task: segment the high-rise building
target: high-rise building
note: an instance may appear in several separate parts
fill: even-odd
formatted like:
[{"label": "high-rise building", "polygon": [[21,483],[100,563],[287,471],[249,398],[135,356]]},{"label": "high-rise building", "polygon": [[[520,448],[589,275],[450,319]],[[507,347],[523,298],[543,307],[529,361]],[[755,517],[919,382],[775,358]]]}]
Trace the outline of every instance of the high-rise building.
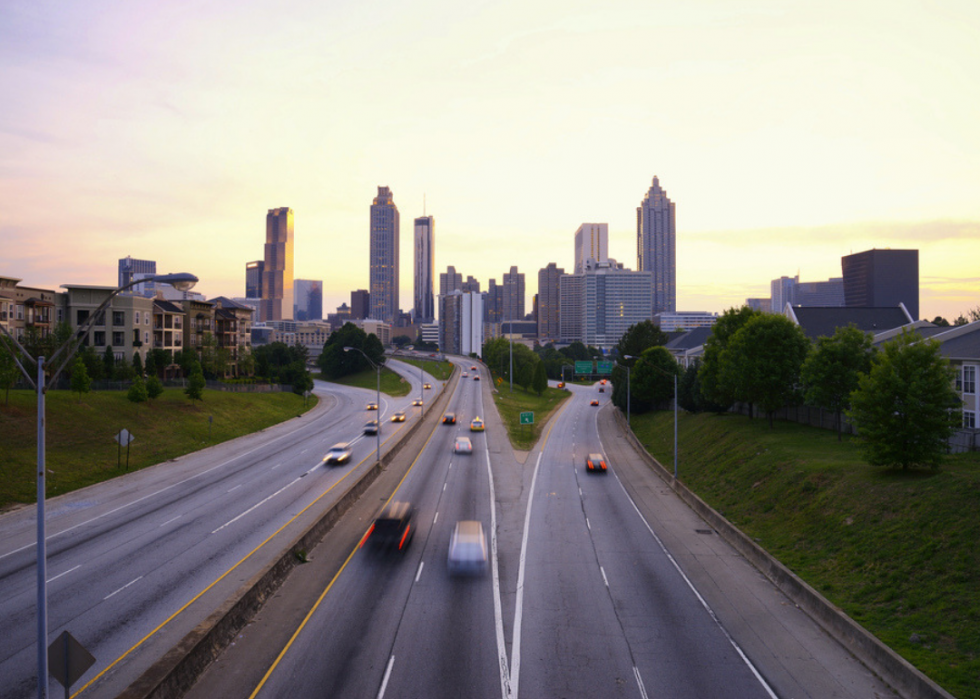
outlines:
[{"label": "high-rise building", "polygon": [[451,294],[455,291],[462,291],[462,274],[457,272],[454,266],[448,266],[446,273],[440,273],[440,277],[439,296],[445,296]]},{"label": "high-rise building", "polygon": [[919,317],[919,291],[918,250],[873,249],[842,257],[842,264],[845,305],[849,307],[885,307],[903,304],[911,317],[917,321]]},{"label": "high-rise building", "polygon": [[400,223],[399,214],[389,187],[379,186],[377,194],[370,208],[370,280],[369,285],[371,308],[370,318],[394,325],[399,309],[399,253]]},{"label": "high-rise building", "polygon": [[498,324],[502,321],[503,305],[503,287],[497,284],[495,279],[489,279],[484,306],[485,323]]},{"label": "high-rise building", "polygon": [[248,298],[256,298],[261,299],[262,295],[262,280],[264,265],[263,259],[246,263],[246,287],[245,296]]},{"label": "high-rise building", "polygon": [[462,284],[460,288],[464,293],[473,292],[479,293],[481,291],[480,286],[480,282],[471,275],[467,275],[466,280]]},{"label": "high-rise building", "polygon": [[558,341],[561,337],[560,320],[560,281],[565,269],[557,267],[556,263],[549,263],[547,267],[539,270],[538,277],[537,311],[538,337],[542,343]]},{"label": "high-rise building", "polygon": [[525,275],[518,272],[517,266],[512,266],[509,273],[503,273],[503,294],[502,321],[513,320],[523,320],[525,313]]},{"label": "high-rise building", "polygon": [[575,246],[574,273],[581,273],[588,268],[595,268],[598,264],[608,262],[608,223],[583,223],[575,233]]},{"label": "high-rise building", "polygon": [[415,219],[414,226],[414,306],[413,311],[414,321],[420,323],[431,323],[435,317],[433,281],[434,271],[434,218],[430,216],[424,216]]},{"label": "high-rise building", "polygon": [[298,321],[318,321],[323,319],[322,295],[323,283],[319,280],[301,280],[297,279],[294,283],[295,295],[294,319]]},{"label": "high-rise building", "polygon": [[291,208],[282,207],[269,210],[267,214],[265,251],[263,268],[261,321],[292,320],[294,301],[293,256],[293,212]]},{"label": "high-rise building", "polygon": [[652,319],[652,273],[631,271],[609,264],[580,274],[562,276],[560,283],[562,341],[568,342],[581,341],[587,345],[608,349],[616,345],[631,325]]},{"label": "high-rise building", "polygon": [[366,290],[357,290],[351,292],[350,318],[354,320],[359,320],[368,318],[371,310],[370,293]]},{"label": "high-rise building", "polygon": [[483,298],[480,292],[464,292],[457,290],[450,294],[440,296],[439,346],[442,351],[449,354],[468,355],[472,352],[482,356],[483,334]]},{"label": "high-rise building", "polygon": [[[139,260],[128,256],[118,260],[118,283],[120,287],[143,278],[151,277],[157,274],[155,261],[145,260]],[[132,294],[153,296],[154,284],[150,282],[145,284],[137,284],[128,292]]]},{"label": "high-rise building", "polygon": [[653,276],[653,313],[676,311],[676,242],[675,205],[660,186],[658,177],[654,177],[651,186],[637,210],[637,239],[638,271],[650,271]]}]

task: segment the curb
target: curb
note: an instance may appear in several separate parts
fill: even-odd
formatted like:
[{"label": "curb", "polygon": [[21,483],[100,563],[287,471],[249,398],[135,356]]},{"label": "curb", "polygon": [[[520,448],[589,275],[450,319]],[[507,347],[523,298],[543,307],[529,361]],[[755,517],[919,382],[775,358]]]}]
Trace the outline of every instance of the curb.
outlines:
[{"label": "curb", "polygon": [[861,662],[907,699],[956,699],[954,697],[848,616],[781,563],[678,480],[646,450],[626,423],[625,418],[618,409],[614,409],[615,420],[632,446],[669,487],[697,514],[715,529],[722,538],[752,564],[796,605],[817,621],[819,625],[839,642]]},{"label": "curb", "polygon": [[175,699],[182,696],[250,621],[268,598],[274,595],[293,568],[299,565],[296,550],[312,550],[400,452],[405,444],[424,426],[438,419],[440,412],[437,408],[446,404],[456,384],[460,373],[458,367],[454,367],[453,373],[443,385],[425,418],[416,422],[382,457],[380,465],[376,462],[348,487],[339,500],[305,531],[300,533],[267,565],[244,584],[206,619],[199,624],[121,693],[117,699]]}]

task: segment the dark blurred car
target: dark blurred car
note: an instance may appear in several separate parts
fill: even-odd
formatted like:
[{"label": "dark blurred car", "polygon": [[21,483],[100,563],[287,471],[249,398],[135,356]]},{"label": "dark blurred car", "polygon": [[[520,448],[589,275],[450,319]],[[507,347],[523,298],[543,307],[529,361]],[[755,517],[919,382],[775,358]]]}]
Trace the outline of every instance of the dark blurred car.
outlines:
[{"label": "dark blurred car", "polygon": [[414,535],[412,520],[415,511],[412,505],[406,501],[393,501],[384,507],[375,519],[365,536],[364,543],[368,543],[372,549],[379,551],[405,551]]},{"label": "dark blurred car", "polygon": [[598,453],[592,453],[587,456],[586,463],[587,471],[594,472],[606,472],[607,466],[604,457]]},{"label": "dark blurred car", "polygon": [[473,448],[470,438],[460,436],[456,438],[454,446],[454,453],[459,454],[472,454]]},{"label": "dark blurred car", "polygon": [[423,406],[423,401],[420,399],[415,399],[412,401],[412,405],[416,407],[420,407]]},{"label": "dark blurred car", "polygon": [[392,415],[391,420],[393,422],[405,422],[406,418],[404,411],[397,411]]},{"label": "dark blurred car", "polygon": [[425,383],[424,382],[423,388],[428,390],[432,388],[431,383],[427,383],[429,382]]},{"label": "dark blurred car", "polygon": [[445,413],[442,420],[443,424],[456,424],[456,417],[455,413]]},{"label": "dark blurred car", "polygon": [[599,403],[598,399],[592,399],[590,403],[591,406],[598,406],[599,404]]},{"label": "dark blurred car", "polygon": [[379,424],[377,420],[370,420],[364,425],[363,432],[366,435],[374,435],[378,434]]}]

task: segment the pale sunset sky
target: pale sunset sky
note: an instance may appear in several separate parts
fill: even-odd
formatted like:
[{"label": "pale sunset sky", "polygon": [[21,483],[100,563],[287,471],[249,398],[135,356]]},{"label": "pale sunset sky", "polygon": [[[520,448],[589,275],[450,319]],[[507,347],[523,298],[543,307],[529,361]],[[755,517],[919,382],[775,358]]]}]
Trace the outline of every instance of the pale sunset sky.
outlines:
[{"label": "pale sunset sky", "polygon": [[840,257],[872,248],[919,249],[921,317],[954,317],[980,305],[980,1],[857,0],[812,2],[703,0],[578,2],[405,0],[231,1],[192,2],[0,0],[0,275],[21,278],[23,285],[57,289],[64,283],[115,285],[118,258],[156,259],[158,272],[192,271],[206,296],[244,296],[244,263],[262,258],[267,210],[287,205],[295,211],[295,278],[324,280],[324,314],[368,284],[369,207],[379,185],[390,186],[401,215],[401,307],[412,308],[412,220],[425,212],[434,216],[436,273],[450,265],[486,285],[516,265],[526,274],[528,312],[540,269],[552,261],[571,272],[574,232],[582,222],[608,222],[610,256],[636,269],[636,208],[656,175],[677,208],[677,310],[719,311],[768,294],[770,279],[799,274],[802,282],[841,276]]}]

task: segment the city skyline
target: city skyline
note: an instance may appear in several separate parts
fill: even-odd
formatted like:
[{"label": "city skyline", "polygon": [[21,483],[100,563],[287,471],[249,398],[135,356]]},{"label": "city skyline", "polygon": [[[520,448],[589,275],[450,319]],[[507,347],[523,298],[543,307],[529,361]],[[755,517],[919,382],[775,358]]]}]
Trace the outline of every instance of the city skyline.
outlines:
[{"label": "city skyline", "polygon": [[[0,89],[19,96],[0,113],[0,241],[4,273],[32,286],[57,289],[63,284],[113,284],[121,257],[156,260],[160,271],[190,271],[202,278],[197,290],[209,297],[240,296],[266,211],[285,202],[295,211],[295,277],[324,280],[324,310],[331,310],[369,284],[366,202],[380,183],[392,187],[406,216],[434,215],[441,223],[435,270],[453,265],[485,283],[513,265],[528,274],[527,299],[536,292],[536,271],[550,263],[573,270],[571,237],[584,220],[608,222],[609,256],[636,270],[635,209],[653,176],[659,176],[680,209],[677,224],[676,309],[717,311],[768,295],[769,282],[784,275],[823,280],[841,276],[841,257],[868,249],[919,249],[922,318],[953,317],[978,305],[980,238],[978,100],[972,78],[980,69],[980,8],[973,2],[945,3],[943,13],[909,3],[825,4],[814,8],[762,1],[745,8],[704,1],[666,7],[620,1],[604,5],[490,2],[470,9],[436,1],[391,8],[380,26],[369,8],[295,4],[241,9],[219,1],[195,16],[147,3],[11,7],[0,30]],[[410,311],[413,280],[402,274],[399,307]],[[652,51],[643,37],[666,28],[668,37]],[[398,109],[377,109],[377,85]],[[399,264],[411,269],[411,245],[403,245]]]}]

